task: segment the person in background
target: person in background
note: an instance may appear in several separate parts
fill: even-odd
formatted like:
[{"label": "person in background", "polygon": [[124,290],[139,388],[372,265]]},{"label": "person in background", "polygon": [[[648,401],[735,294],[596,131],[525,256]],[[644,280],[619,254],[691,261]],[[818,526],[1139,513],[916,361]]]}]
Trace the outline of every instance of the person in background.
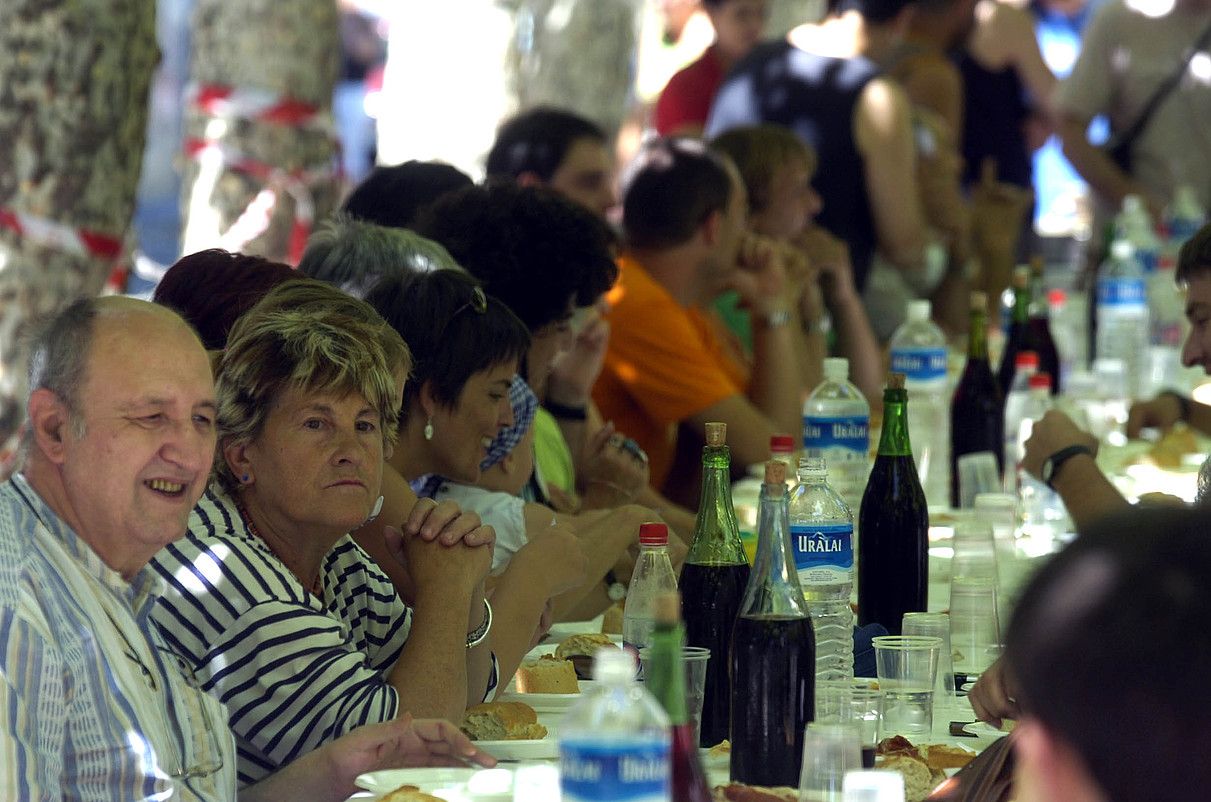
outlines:
[{"label": "person in background", "polygon": [[[0,798],[101,800],[163,798],[224,802],[237,798],[235,747],[222,706],[172,654],[148,615],[164,587],[147,563],[158,550],[181,537],[194,504],[205,489],[214,457],[216,400],[207,353],[186,322],[169,309],[128,297],[79,300],[52,319],[34,344],[24,469],[0,487],[0,648],[0,702],[6,712],[0,731]],[[353,779],[365,771],[407,765],[493,764],[450,723],[405,718],[357,730],[309,753],[237,795],[243,802],[300,798],[340,801],[354,791]]]},{"label": "person in background", "polygon": [[653,112],[653,125],[660,136],[682,135],[699,136],[703,133],[715,95],[731,67],[739,61],[761,40],[769,13],[769,0],[702,0],[702,5],[715,32],[715,39],[696,61],[674,74],[659,96]]},{"label": "person in background", "polygon": [[410,160],[401,164],[389,166],[378,166],[354,188],[340,209],[353,218],[391,228],[410,228],[424,208],[444,194],[473,185],[472,179],[457,168],[443,162]]},{"label": "person in background", "polygon": [[[532,398],[525,384],[515,407],[511,396],[517,371],[530,339],[524,325],[497,299],[487,294],[468,273],[447,270],[404,275],[383,281],[372,290],[367,300],[409,345],[415,363],[400,406],[400,443],[389,458],[395,474],[411,483],[422,499],[437,498],[440,486],[449,481],[478,485],[483,474],[519,445],[528,426]],[[511,676],[540,629],[546,604],[583,583],[586,558],[577,537],[564,527],[552,527],[549,511],[541,526],[534,525],[532,543],[523,549],[532,530],[512,531],[504,552],[525,553],[489,585],[498,622],[492,642],[505,676]],[[399,565],[394,570],[397,585],[410,585],[411,576],[399,577]],[[570,609],[583,595],[563,600],[560,610]]]},{"label": "person in background", "polygon": [[[742,475],[748,465],[767,459],[771,434],[798,431],[805,384],[813,384],[785,366],[796,364],[795,350],[802,342],[799,305],[787,297],[785,268],[776,245],[749,235],[747,192],[734,164],[699,141],[673,138],[650,142],[627,170],[624,183],[623,212],[626,246],[620,264],[620,279],[608,296],[612,334],[600,377],[592,393],[603,414],[635,437],[649,456],[652,484],[693,509],[697,504],[701,450],[707,421],[726,421],[734,471]],[[753,357],[751,366],[711,310],[716,299],[729,288],[738,291],[753,323]],[[683,460],[674,467],[679,450]]]},{"label": "person in background", "polygon": [[219,249],[209,249],[182,257],[168,269],[154,290],[152,301],[180,313],[194,328],[208,351],[221,351],[225,344],[229,330],[238,318],[257,303],[270,289],[299,275],[290,266],[257,256],[234,253]]},{"label": "person in background", "polygon": [[1203,798],[1211,784],[1211,762],[1192,758],[1211,750],[1211,695],[1207,694],[1205,667],[1211,659],[1211,597],[1204,591],[1211,583],[1211,551],[1205,511],[1151,510],[1113,515],[1091,528],[1042,568],[1024,591],[1007,632],[1005,656],[1022,712],[1012,736],[1015,757],[1014,798],[1023,802],[1181,802]]},{"label": "person in background", "polygon": [[397,595],[388,576],[346,535],[379,512],[384,453],[395,444],[400,386],[411,364],[406,344],[369,306],[322,282],[299,278],[274,289],[234,325],[215,372],[219,449],[214,481],[192,512],[186,537],[157,553],[151,563],[167,587],[150,615],[172,652],[227,706],[229,724],[236,736],[240,782],[248,784],[360,725],[391,720],[404,713],[458,719],[468,704],[480,701],[496,686],[496,665],[490,651],[491,612],[482,591],[491,556],[492,530],[478,526],[455,544],[396,533],[395,558],[406,563],[414,590],[411,608]]},{"label": "person in background", "polygon": [[832,0],[823,22],[798,26],[783,39],[759,45],[731,71],[718,93],[706,129],[707,136],[714,137],[736,127],[764,122],[786,125],[816,150],[820,164],[812,183],[824,202],[818,223],[848,245],[858,289],[864,291],[876,249],[891,266],[900,272],[918,295],[929,295],[947,270],[946,249],[928,231],[914,172],[916,160],[909,104],[900,85],[883,74],[880,64],[899,46],[911,15],[911,0]]},{"label": "person in background", "polygon": [[[380,279],[409,272],[445,269],[461,269],[444,247],[405,228],[390,227],[370,221],[346,211],[321,224],[309,239],[298,268],[300,274],[334,285],[354,297],[363,298]],[[384,201],[384,209],[392,205]]]},{"label": "person in background", "polygon": [[[772,124],[737,128],[711,140],[711,148],[730,157],[741,175],[747,191],[749,228],[755,233],[791,247],[788,264],[794,266],[788,279],[797,287],[790,292],[797,295],[809,341],[835,335],[835,353],[849,360],[851,378],[873,404],[881,398],[884,375],[882,354],[856,288],[846,245],[813,222],[821,207],[821,199],[810,184],[817,165],[814,151],[789,130]],[[716,308],[751,352],[752,334],[747,312],[738,308],[736,293],[728,293],[717,301]],[[810,376],[817,363],[805,364],[804,359],[817,360],[825,354],[823,349],[797,349],[801,374]]]},{"label": "person in background", "polygon": [[593,122],[564,109],[542,106],[518,114],[501,125],[486,159],[487,180],[511,180],[523,186],[544,186],[577,203],[602,218],[616,205],[613,162],[604,132]]},{"label": "person in background", "polygon": [[[1154,9],[1131,0],[1107,0],[1097,9],[1084,34],[1081,51],[1069,77],[1061,83],[1056,100],[1064,155],[1094,191],[1101,222],[1118,210],[1126,194],[1140,195],[1157,221],[1179,185],[1192,186],[1203,209],[1211,206],[1211,85],[1205,80],[1204,67],[1211,45],[1204,44],[1196,55],[1193,47],[1211,25],[1211,7],[1203,0],[1180,0]],[[1131,146],[1131,167],[1127,171],[1087,137],[1090,121],[1099,114],[1108,116],[1113,137],[1128,130],[1142,118],[1146,105],[1168,77],[1178,73],[1180,67],[1182,78],[1157,107]]]},{"label": "person in background", "polygon": [[[1059,493],[1079,533],[1083,532],[1100,518],[1125,511],[1130,506],[1096,465],[1098,441],[1060,411],[1052,410],[1033,425],[1031,437],[1026,441],[1023,465],[1031,474],[1044,480]],[[1191,328],[1182,351],[1182,363],[1188,367],[1200,366],[1207,375],[1211,375],[1211,224],[1198,231],[1180,250],[1175,279],[1186,288],[1187,305],[1186,312]],[[1166,431],[1181,421],[1206,435],[1211,435],[1211,408],[1170,390],[1151,400],[1134,404],[1129,413],[1127,435],[1137,438],[1144,427],[1151,427]],[[1017,717],[1018,707],[1008,679],[999,661],[979,679],[969,695],[978,718],[999,724],[1003,717]]]}]

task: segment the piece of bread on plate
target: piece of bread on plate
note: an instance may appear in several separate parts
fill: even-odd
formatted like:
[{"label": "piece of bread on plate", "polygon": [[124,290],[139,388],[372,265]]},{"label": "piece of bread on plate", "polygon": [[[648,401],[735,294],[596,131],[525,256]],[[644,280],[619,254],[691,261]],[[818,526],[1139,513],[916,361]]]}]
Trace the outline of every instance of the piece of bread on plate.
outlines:
[{"label": "piece of bread on plate", "polygon": [[731,783],[727,785],[716,786],[713,790],[712,794],[714,802],[798,802],[798,790],[787,787],[770,787],[752,786],[739,783]]},{"label": "piece of bread on plate", "polygon": [[955,769],[964,767],[976,757],[976,753],[962,747],[943,744],[928,744],[918,747],[922,757],[931,770],[938,770]]},{"label": "piece of bread on plate", "polygon": [[603,615],[601,627],[601,633],[608,634],[621,635],[623,631],[624,606],[623,602],[618,602],[606,609]]},{"label": "piece of bread on plate", "polygon": [[547,731],[545,727],[537,722],[537,714],[528,704],[513,702],[494,702],[478,704],[467,709],[459,728],[473,741],[521,740],[538,740],[546,737]]},{"label": "piece of bread on plate", "polygon": [[565,694],[577,694],[579,690],[575,668],[571,661],[544,655],[535,660],[525,660],[519,667],[516,674],[516,688],[519,693]]},{"label": "piece of bread on plate", "polygon": [[445,802],[440,798],[420,791],[417,786],[411,785],[405,785],[379,798],[378,802]]},{"label": "piece of bread on plate", "polygon": [[554,654],[555,659],[569,659],[576,656],[585,656],[592,657],[602,648],[620,648],[608,635],[600,633],[587,633],[569,636],[556,647]]}]

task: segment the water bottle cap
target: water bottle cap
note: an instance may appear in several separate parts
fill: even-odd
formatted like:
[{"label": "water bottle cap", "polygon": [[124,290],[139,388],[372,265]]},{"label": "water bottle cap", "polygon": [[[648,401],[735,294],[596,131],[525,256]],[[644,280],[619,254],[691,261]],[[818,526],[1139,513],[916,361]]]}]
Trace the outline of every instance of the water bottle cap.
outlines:
[{"label": "water bottle cap", "polygon": [[927,300],[916,299],[907,301],[907,319],[911,322],[919,322],[929,320],[931,313],[931,303]]},{"label": "water bottle cap", "polygon": [[1134,256],[1135,249],[1131,242],[1124,239],[1118,239],[1113,242],[1111,248],[1111,254],[1113,259],[1128,259]]},{"label": "water bottle cap", "polygon": [[823,372],[826,379],[837,381],[844,381],[848,379],[849,372],[848,359],[839,357],[825,358],[823,364]]},{"label": "water bottle cap", "polygon": [[770,448],[771,454],[779,455],[780,454],[790,454],[794,452],[796,445],[795,438],[789,435],[777,434],[770,437]]},{"label": "water bottle cap", "polygon": [[593,673],[594,680],[601,682],[610,682],[629,681],[634,679],[637,668],[634,655],[630,651],[611,647],[603,647],[594,654]]},{"label": "water bottle cap", "polygon": [[640,524],[639,537],[640,546],[667,546],[668,540],[668,526],[664,523],[654,522]]},{"label": "water bottle cap", "polygon": [[1032,351],[1022,351],[1016,354],[1014,363],[1015,369],[1030,368],[1038,368],[1039,364],[1039,359],[1038,354]]},{"label": "water bottle cap", "polygon": [[1067,293],[1061,288],[1054,288],[1048,291],[1048,304],[1053,307],[1062,306],[1067,302]]},{"label": "water bottle cap", "polygon": [[1048,372],[1042,371],[1034,374],[1029,378],[1029,386],[1031,389],[1042,388],[1049,391],[1051,386],[1051,378]]},{"label": "water bottle cap", "polygon": [[1122,211],[1129,214],[1140,212],[1143,208],[1142,198],[1138,195],[1134,194],[1129,194],[1123,197],[1122,206]]}]

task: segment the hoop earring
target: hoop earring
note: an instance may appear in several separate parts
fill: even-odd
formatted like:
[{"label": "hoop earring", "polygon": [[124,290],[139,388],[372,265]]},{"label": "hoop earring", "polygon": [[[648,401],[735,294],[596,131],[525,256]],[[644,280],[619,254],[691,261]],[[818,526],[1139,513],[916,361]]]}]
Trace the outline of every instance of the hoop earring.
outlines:
[{"label": "hoop earring", "polygon": [[434,434],[434,428],[432,418],[430,416],[423,430],[424,438],[428,441],[432,441]]}]

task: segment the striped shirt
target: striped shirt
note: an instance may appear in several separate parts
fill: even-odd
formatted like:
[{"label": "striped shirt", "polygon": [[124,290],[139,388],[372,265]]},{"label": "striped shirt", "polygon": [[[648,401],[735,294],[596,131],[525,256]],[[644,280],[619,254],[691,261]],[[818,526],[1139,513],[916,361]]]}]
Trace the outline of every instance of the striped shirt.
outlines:
[{"label": "striped shirt", "polygon": [[249,532],[230,495],[214,485],[194,508],[186,537],[158,553],[151,563],[169,586],[151,614],[171,647],[193,667],[205,689],[214,692],[228,707],[230,724],[237,742],[240,784],[255,782],[279,767],[361,725],[394,719],[399,711],[399,697],[386,678],[408,638],[412,614],[376,563],[348,536],[342,537],[324,559],[321,572],[322,599],[310,593],[259,537]]},{"label": "striped shirt", "polygon": [[0,800],[78,800],[85,802],[188,800],[233,800],[236,791],[234,742],[223,726],[225,713],[218,701],[199,690],[151,624],[148,614],[163,584],[146,568],[128,582],[111,568],[42,501],[20,474],[0,486]]}]

